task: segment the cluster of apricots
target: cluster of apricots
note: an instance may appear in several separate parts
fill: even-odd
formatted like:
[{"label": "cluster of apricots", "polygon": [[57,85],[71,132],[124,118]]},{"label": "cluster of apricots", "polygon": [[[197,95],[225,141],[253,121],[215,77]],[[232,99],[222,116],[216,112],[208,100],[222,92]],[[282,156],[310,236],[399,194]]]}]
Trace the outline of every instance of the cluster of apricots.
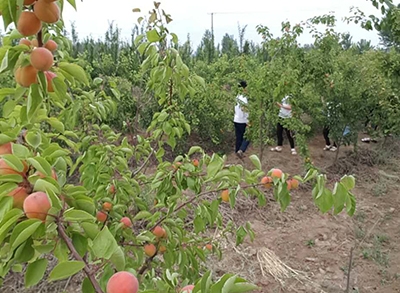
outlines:
[{"label": "cluster of apricots", "polygon": [[[274,182],[274,178],[281,179],[283,175],[283,174],[282,170],[276,168],[271,170],[270,175],[271,176],[266,176],[262,178],[260,184],[263,186],[268,189],[271,188]],[[293,189],[297,189],[299,186],[299,182],[297,179],[293,178],[291,179],[286,180],[287,188],[289,191]],[[229,202],[229,190],[225,189],[227,190],[223,190],[220,194],[221,200],[224,202]]]},{"label": "cluster of apricots", "polygon": [[[0,176],[9,175],[19,175],[23,177],[22,182],[13,190],[7,194],[13,198],[13,207],[21,209],[25,212],[27,218],[45,220],[48,212],[51,207],[50,201],[46,193],[42,192],[32,192],[32,187],[28,179],[28,177],[32,176],[45,179],[46,175],[38,171],[37,171],[30,175],[30,170],[26,161],[21,161],[24,167],[22,171],[15,170],[12,166],[10,166],[4,156],[13,154],[13,142],[9,142],[0,146]],[[54,169],[52,169],[52,179],[57,180],[57,175]]]},{"label": "cluster of apricots", "polygon": [[[282,170],[278,169],[272,169],[270,175],[271,176],[266,176],[261,179],[261,183],[264,187],[268,189],[271,188],[272,185],[274,181],[274,178],[281,179],[283,175],[283,174]],[[287,188],[289,191],[293,189],[297,189],[299,186],[299,182],[297,179],[294,178],[286,180],[287,186]]]},{"label": "cluster of apricots", "polygon": [[[110,212],[111,211],[113,207],[112,203],[108,202],[104,202],[102,206],[102,209],[97,212],[96,217],[98,221],[102,223],[106,222],[106,221],[108,217],[108,212]],[[130,228],[134,225],[133,224],[130,218],[126,217],[122,217],[120,221],[122,228]],[[114,185],[111,185],[109,191],[110,193],[115,194],[116,190]]]},{"label": "cluster of apricots", "polygon": [[[48,40],[45,44],[39,44],[38,39],[20,39],[20,43],[29,47],[29,55],[30,63],[29,65],[17,66],[14,73],[16,81],[21,87],[27,87],[38,82],[37,74],[40,71],[44,72],[48,84],[47,88],[48,92],[54,92],[52,81],[56,76],[55,72],[50,71],[54,62],[53,52],[57,50],[58,46],[56,42],[52,40]],[[31,37],[36,35],[42,30],[42,23],[54,24],[60,19],[60,8],[55,2],[55,0],[24,0],[24,6],[26,10],[22,11],[17,22],[17,29],[22,36],[27,37]]]}]

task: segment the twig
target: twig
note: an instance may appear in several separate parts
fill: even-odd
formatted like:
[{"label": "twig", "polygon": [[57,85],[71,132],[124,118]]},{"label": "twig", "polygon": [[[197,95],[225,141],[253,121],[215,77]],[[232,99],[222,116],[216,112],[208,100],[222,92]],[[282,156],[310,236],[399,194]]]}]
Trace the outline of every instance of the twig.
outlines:
[{"label": "twig", "polygon": [[145,166],[146,166],[153,154],[155,154],[155,152],[153,148],[151,154],[147,157],[144,163],[136,170],[132,176],[133,179],[137,174],[141,172]]},{"label": "twig", "polygon": [[347,275],[347,281],[346,292],[349,293],[350,287],[350,280],[352,267],[353,255],[354,247],[352,247],[350,251],[349,264]]},{"label": "twig", "polygon": [[138,273],[138,275],[142,275],[146,270],[150,264],[157,254],[158,252],[158,248],[155,253],[152,257],[147,258],[145,262],[139,270]]},{"label": "twig", "polygon": [[364,242],[365,240],[371,233],[375,228],[378,223],[382,220],[383,216],[379,211],[378,211],[381,215],[380,219],[379,217],[378,219],[365,235],[361,241],[353,247],[351,248],[350,253],[349,265],[347,277],[347,282],[346,293],[349,293],[350,287],[350,282],[352,265],[353,257],[353,251],[358,249]]},{"label": "twig", "polygon": [[61,222],[57,222],[57,229],[61,238],[62,238],[75,259],[77,260],[85,263],[85,267],[83,269],[92,284],[94,289],[96,293],[104,293],[100,286],[95,277],[92,273],[89,267],[87,262],[81,257],[75,248],[71,240],[66,233],[66,232]]},{"label": "twig", "polygon": [[[176,213],[177,212],[186,206],[192,203],[197,199],[205,195],[212,193],[218,192],[227,189],[225,188],[221,188],[213,190],[209,191],[206,191],[198,194],[189,200],[185,202],[184,202],[180,205],[171,213],[167,216],[162,217],[150,230],[152,230],[159,225],[169,216],[171,216],[172,213]],[[245,189],[260,186],[264,184],[252,184],[250,185],[249,185],[241,187],[243,189]]]}]

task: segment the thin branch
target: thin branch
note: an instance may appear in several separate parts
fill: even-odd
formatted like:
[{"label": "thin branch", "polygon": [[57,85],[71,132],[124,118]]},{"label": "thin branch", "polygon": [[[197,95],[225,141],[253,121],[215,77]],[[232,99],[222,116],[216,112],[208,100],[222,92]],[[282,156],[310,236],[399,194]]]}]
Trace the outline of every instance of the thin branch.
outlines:
[{"label": "thin branch", "polygon": [[[227,189],[225,188],[220,188],[218,189],[213,190],[209,191],[206,191],[198,194],[189,200],[185,202],[184,202],[180,205],[171,213],[166,216],[162,217],[150,230],[151,231],[157,226],[161,224],[162,222],[166,220],[166,218],[177,212],[188,205],[192,203],[199,198],[208,194],[217,192]],[[243,186],[240,188],[244,189],[261,186],[265,184],[258,183],[260,184],[255,184]]]},{"label": "thin branch", "polygon": [[89,267],[87,262],[81,257],[75,248],[71,240],[66,233],[66,232],[61,222],[57,222],[57,229],[61,238],[62,238],[75,259],[77,260],[85,263],[85,267],[83,269],[92,284],[94,289],[96,293],[104,293],[92,272],[91,271]]},{"label": "thin branch", "polygon": [[350,251],[349,265],[348,270],[347,276],[347,280],[346,293],[349,293],[350,287],[350,280],[352,267],[353,255],[354,247],[352,247]]},{"label": "thin branch", "polygon": [[132,178],[133,178],[142,171],[150,160],[150,159],[155,152],[154,149],[150,149],[152,150],[151,154],[147,157],[144,163],[133,173]]}]

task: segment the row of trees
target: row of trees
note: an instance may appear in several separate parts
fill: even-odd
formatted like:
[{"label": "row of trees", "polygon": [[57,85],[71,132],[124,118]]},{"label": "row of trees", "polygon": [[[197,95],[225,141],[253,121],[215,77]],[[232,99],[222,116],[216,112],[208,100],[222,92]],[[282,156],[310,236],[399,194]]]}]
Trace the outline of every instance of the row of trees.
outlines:
[{"label": "row of trees", "polygon": [[[176,49],[184,63],[197,74],[204,77],[207,85],[206,90],[184,101],[181,110],[202,141],[209,142],[220,147],[230,145],[232,130],[231,122],[237,81],[241,79],[248,79],[252,105],[251,110],[253,123],[251,137],[254,142],[262,145],[272,142],[276,113],[276,109],[273,105],[288,93],[294,94],[297,117],[292,122],[292,129],[298,133],[297,138],[303,151],[303,155],[307,157],[306,138],[319,130],[318,125],[330,124],[332,138],[340,144],[357,144],[356,134],[364,128],[367,122],[378,126],[376,136],[386,136],[390,133],[394,135],[398,134],[397,120],[393,115],[398,114],[397,99],[397,84],[393,80],[393,74],[397,69],[399,55],[395,47],[384,41],[388,46],[383,49],[373,48],[369,41],[363,40],[353,44],[351,35],[335,32],[336,18],[332,15],[324,15],[294,26],[289,23],[282,23],[282,34],[278,36],[271,36],[268,27],[259,26],[258,30],[264,41],[260,44],[255,44],[244,39],[246,27],[239,27],[240,39],[239,43],[230,36],[224,36],[220,46],[214,47],[211,33],[207,30],[199,46],[195,51],[191,46],[190,39],[180,44],[169,41],[172,48]],[[94,77],[101,76],[115,82],[121,94],[121,101],[118,105],[118,116],[110,122],[119,129],[135,133],[144,129],[149,125],[153,113],[159,109],[158,101],[145,93],[145,85],[140,77],[142,58],[138,49],[140,45],[133,40],[144,31],[144,25],[136,26],[132,33],[132,39],[129,43],[121,40],[120,30],[111,24],[102,41],[89,38],[80,41],[73,25],[72,28],[72,56]],[[333,103],[338,116],[326,121],[324,114],[324,104],[321,97],[327,102]],[[299,46],[297,38],[306,31],[311,33],[315,39],[314,44]],[[343,137],[343,130],[349,126],[353,135]],[[327,29],[324,33],[319,32],[316,27],[321,24],[326,25]],[[382,41],[388,39],[385,32],[381,31]],[[389,10],[388,15],[393,13],[393,9]],[[305,117],[314,117],[312,121]]]}]

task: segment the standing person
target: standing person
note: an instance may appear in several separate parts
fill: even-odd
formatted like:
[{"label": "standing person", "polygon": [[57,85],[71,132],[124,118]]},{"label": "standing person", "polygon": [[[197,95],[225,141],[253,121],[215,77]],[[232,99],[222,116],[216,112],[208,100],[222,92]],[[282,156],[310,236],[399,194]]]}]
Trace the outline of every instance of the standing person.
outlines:
[{"label": "standing person", "polygon": [[[337,149],[337,145],[335,141],[332,146],[329,136],[330,131],[330,127],[329,125],[332,119],[335,119],[335,117],[332,118],[332,114],[336,114],[331,112],[333,111],[332,104],[331,102],[327,102],[326,105],[326,116],[327,120],[323,129],[323,134],[325,141],[326,144],[323,150],[326,151],[330,151],[335,152]],[[321,98],[323,103],[325,103],[324,99],[322,98]],[[337,107],[338,107],[341,105],[339,104]]]},{"label": "standing person", "polygon": [[248,116],[249,116],[247,107],[248,103],[247,97],[245,95],[247,92],[247,81],[240,81],[239,86],[243,92],[236,97],[237,103],[234,109],[235,110],[234,121],[235,130],[236,138],[236,143],[235,152],[239,158],[243,158],[245,152],[250,142],[250,141],[245,138],[245,133],[248,122]]},{"label": "standing person", "polygon": [[278,114],[279,118],[277,125],[277,137],[278,143],[277,147],[271,149],[271,151],[281,152],[282,151],[283,141],[283,131],[285,131],[290,144],[291,150],[292,155],[297,155],[296,148],[295,150],[295,145],[292,133],[290,130],[283,126],[283,120],[286,119],[290,119],[292,116],[292,108],[290,104],[290,96],[285,96],[282,100],[282,102],[276,104],[280,107],[279,116]]},{"label": "standing person", "polygon": [[335,141],[332,146],[329,136],[330,128],[329,126],[325,125],[323,129],[323,134],[326,144],[326,145],[323,150],[326,151],[330,151],[335,152],[337,149],[337,145]]}]

